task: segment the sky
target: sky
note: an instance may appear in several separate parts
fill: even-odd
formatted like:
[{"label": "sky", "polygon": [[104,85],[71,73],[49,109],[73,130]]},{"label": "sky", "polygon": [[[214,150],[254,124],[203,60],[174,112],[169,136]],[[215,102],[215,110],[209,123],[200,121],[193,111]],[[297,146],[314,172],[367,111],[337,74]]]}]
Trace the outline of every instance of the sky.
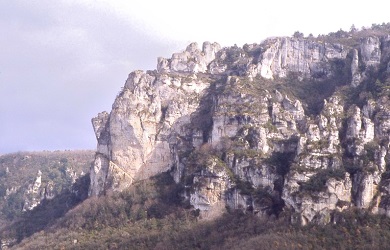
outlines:
[{"label": "sky", "polygon": [[166,0],[162,1],[138,0],[127,1],[79,0],[23,0],[0,0],[0,154],[23,151],[93,149],[97,146],[90,119],[102,111],[110,111],[116,95],[124,84],[129,73],[137,69],[147,70],[156,68],[157,57],[170,57],[173,53],[183,50],[190,42],[197,42],[200,46],[204,41],[217,42],[223,46],[242,45],[246,43],[259,43],[268,37],[292,35],[296,31],[312,35],[325,34],[342,29],[348,31],[353,24],[358,28],[376,23],[390,22],[387,9],[382,0],[371,0],[368,4],[350,3],[346,1],[308,1],[304,0],[288,1],[252,1],[248,0],[232,1],[205,0],[187,1]]}]

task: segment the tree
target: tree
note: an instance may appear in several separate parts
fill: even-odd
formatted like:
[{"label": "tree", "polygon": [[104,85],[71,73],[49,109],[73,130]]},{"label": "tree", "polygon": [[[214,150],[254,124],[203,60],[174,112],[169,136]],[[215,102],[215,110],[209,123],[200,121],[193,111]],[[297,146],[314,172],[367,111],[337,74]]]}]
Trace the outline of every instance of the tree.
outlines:
[{"label": "tree", "polygon": [[294,31],[293,37],[296,38],[303,38],[304,36],[304,34],[298,31],[296,31],[295,33]]},{"label": "tree", "polygon": [[353,33],[357,32],[357,29],[353,23],[350,29],[350,32]]}]

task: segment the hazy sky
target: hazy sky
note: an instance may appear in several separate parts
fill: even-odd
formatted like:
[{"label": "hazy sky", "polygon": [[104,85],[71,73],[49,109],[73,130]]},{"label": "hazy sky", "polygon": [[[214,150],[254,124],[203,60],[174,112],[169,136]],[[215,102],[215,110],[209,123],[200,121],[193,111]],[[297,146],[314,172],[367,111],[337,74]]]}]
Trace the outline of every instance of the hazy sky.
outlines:
[{"label": "hazy sky", "polygon": [[376,23],[389,22],[387,2],[371,0],[369,4],[352,3],[341,1],[263,1],[213,1],[209,0],[177,1],[170,0],[158,1],[127,1],[35,0],[0,0],[0,153],[29,150],[90,149],[95,148],[96,142],[90,120],[96,114],[104,110],[110,111],[114,99],[131,71],[138,69],[154,69],[159,56],[170,57],[172,53],[182,50],[191,42],[215,41],[224,46],[258,43],[267,37],[292,35],[297,29],[305,34],[326,34],[340,29],[349,30],[353,23],[358,28]]}]

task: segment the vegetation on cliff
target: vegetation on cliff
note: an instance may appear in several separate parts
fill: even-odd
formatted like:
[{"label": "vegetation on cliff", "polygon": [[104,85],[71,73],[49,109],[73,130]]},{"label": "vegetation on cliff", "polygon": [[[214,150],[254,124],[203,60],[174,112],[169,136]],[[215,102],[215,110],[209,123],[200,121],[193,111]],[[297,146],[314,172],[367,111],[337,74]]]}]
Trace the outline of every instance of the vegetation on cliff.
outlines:
[{"label": "vegetation on cliff", "polygon": [[64,151],[22,152],[7,154],[0,156],[0,206],[1,242],[8,238],[12,241],[19,241],[44,228],[58,218],[62,216],[69,210],[77,204],[88,197],[89,177],[89,171],[90,165],[93,159],[94,151],[81,150],[79,151]]},{"label": "vegetation on cliff", "polygon": [[[390,219],[384,216],[374,215],[362,210],[349,210],[342,213],[335,212],[332,219],[334,223],[323,225],[312,224],[307,226],[301,226],[290,222],[287,210],[277,219],[273,217],[260,217],[250,213],[245,214],[241,211],[231,211],[212,221],[198,221],[198,213],[185,205],[179,194],[181,189],[173,180],[168,173],[164,173],[152,179],[139,182],[129,189],[119,193],[111,193],[105,196],[90,198],[77,206],[55,222],[43,230],[39,231],[16,246],[17,249],[129,249],[279,249],[290,249],[294,248],[313,249],[386,249],[390,247]],[[31,220],[39,221],[37,217]]]},{"label": "vegetation on cliff", "polygon": [[[270,39],[259,45],[249,45],[219,49],[215,44],[201,52],[193,44],[171,59],[161,59],[157,70],[146,74],[139,71],[132,73],[123,90],[118,96],[111,114],[105,113],[103,119],[95,118],[94,124],[100,146],[95,167],[90,174],[98,197],[87,197],[90,176],[80,174],[87,171],[91,154],[74,156],[49,154],[44,156],[15,154],[0,157],[0,196],[5,197],[0,203],[0,218],[6,223],[0,231],[2,243],[20,249],[124,249],[289,249],[294,248],[385,249],[390,247],[390,219],[382,215],[374,215],[370,212],[390,213],[389,140],[390,90],[390,23],[362,30],[340,31],[323,36],[304,38],[300,32],[295,33],[293,38]],[[131,177],[132,185],[121,192],[116,191],[125,175],[121,172],[114,177],[108,172],[113,164],[136,171],[144,167],[157,176],[142,180],[135,175]],[[219,217],[201,216],[212,210],[216,203],[219,207]],[[282,47],[289,53],[285,62],[276,58]],[[145,156],[141,143],[146,142],[149,154]],[[306,56],[307,62],[302,64],[301,55]],[[153,142],[160,146],[156,152]],[[111,128],[116,130],[111,137]]]}]

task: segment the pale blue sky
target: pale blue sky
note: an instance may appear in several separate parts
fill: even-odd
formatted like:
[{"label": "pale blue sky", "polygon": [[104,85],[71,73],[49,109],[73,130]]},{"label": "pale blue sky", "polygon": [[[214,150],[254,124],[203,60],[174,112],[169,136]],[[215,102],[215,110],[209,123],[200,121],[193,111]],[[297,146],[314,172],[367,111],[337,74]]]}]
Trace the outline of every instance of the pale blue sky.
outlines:
[{"label": "pale blue sky", "polygon": [[137,1],[118,1],[42,0],[36,1],[0,0],[0,98],[0,153],[30,150],[85,149],[94,149],[96,144],[90,120],[93,116],[104,110],[110,111],[114,99],[131,71],[138,69],[154,69],[159,56],[169,57],[173,53],[183,49],[191,42],[215,41],[224,46],[229,46],[234,44],[259,43],[267,37],[291,35],[298,30],[306,34],[324,34],[341,29],[348,30],[353,23],[358,28],[376,23],[389,22],[387,7],[383,1],[370,1],[368,5],[345,3],[341,1],[265,1],[267,2],[242,0],[234,2],[202,0],[192,1]]}]

